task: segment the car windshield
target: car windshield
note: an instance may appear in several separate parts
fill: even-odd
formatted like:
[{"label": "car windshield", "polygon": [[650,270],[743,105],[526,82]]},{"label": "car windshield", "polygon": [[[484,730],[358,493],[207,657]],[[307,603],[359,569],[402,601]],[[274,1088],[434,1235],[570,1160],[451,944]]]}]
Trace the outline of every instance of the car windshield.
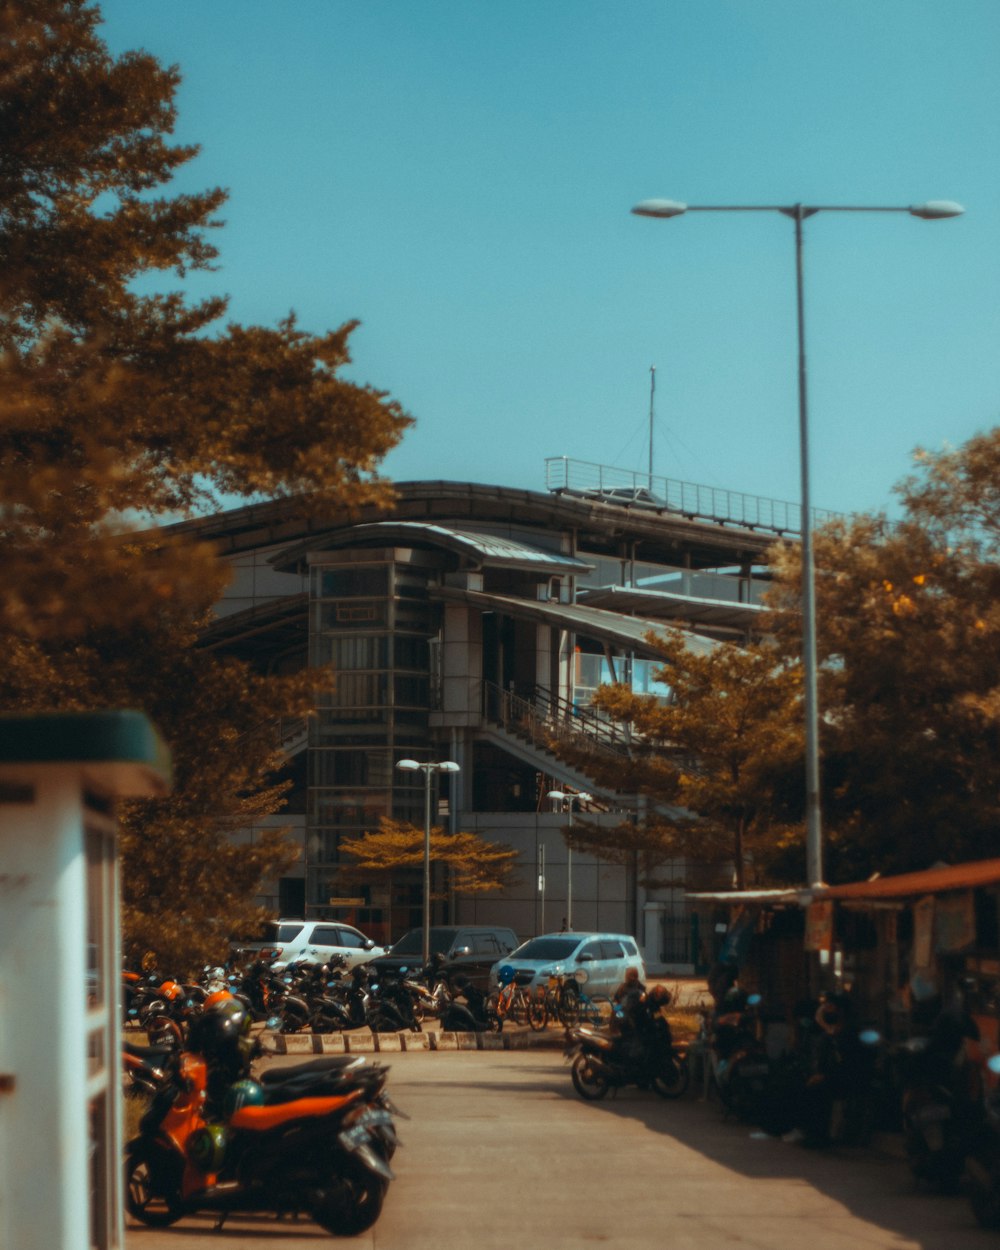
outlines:
[{"label": "car windshield", "polygon": [[576,937],[555,937],[542,937],[530,940],[511,954],[510,958],[514,959],[539,960],[559,960],[568,958],[579,944],[580,939]]},{"label": "car windshield", "polygon": [[[392,955],[413,955],[422,956],[423,948],[423,929],[414,929],[405,934],[391,949]],[[430,942],[430,952],[446,954],[450,948],[457,932],[454,928],[431,927],[429,932]]]}]

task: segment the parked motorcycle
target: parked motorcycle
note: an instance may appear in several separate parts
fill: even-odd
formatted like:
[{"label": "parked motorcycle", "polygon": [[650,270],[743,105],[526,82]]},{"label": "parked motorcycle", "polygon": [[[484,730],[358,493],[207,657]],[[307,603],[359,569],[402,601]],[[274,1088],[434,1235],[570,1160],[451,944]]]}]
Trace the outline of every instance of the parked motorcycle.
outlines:
[{"label": "parked motorcycle", "polygon": [[250,1080],[250,1016],[239,1003],[221,1004],[206,1011],[192,1027],[187,1049],[176,1054],[169,1082],[157,1094],[126,1154],[126,1205],[132,1216],[148,1226],[166,1226],[195,1211],[217,1211],[220,1225],[232,1211],[308,1212],[319,1225],[334,1235],[355,1235],[371,1227],[378,1218],[392,1173],[388,1161],[396,1144],[392,1105],[383,1093],[388,1069],[352,1056],[333,1056],[265,1073],[260,1081]]},{"label": "parked motorcycle", "polygon": [[965,1054],[965,1039],[978,1040],[978,1028],[962,1011],[947,1010],[937,1019],[927,1039],[913,1039],[901,1048],[903,1056],[903,1092],[902,1103],[904,1142],[911,1171],[919,1182],[942,1192],[956,1191],[965,1166],[966,1157],[980,1134],[985,1116],[980,1072]]},{"label": "parked motorcycle", "polygon": [[[979,1224],[986,1229],[1000,1229],[1000,1085],[994,1087],[985,1104],[984,1114],[978,1128],[972,1135],[966,1160],[966,1170],[969,1188],[968,1193],[973,1212]],[[1000,1076],[1000,1055],[992,1055],[985,1065],[995,1077]]]},{"label": "parked motorcycle", "polygon": [[623,1031],[615,1033],[586,1025],[579,1025],[569,1030],[565,1058],[572,1063],[571,1074],[574,1088],[586,1100],[600,1100],[611,1090],[634,1084],[643,1089],[651,1088],[661,1097],[673,1099],[681,1096],[687,1089],[689,1078],[686,1047],[674,1043],[670,1026],[663,1011],[670,1001],[669,991],[660,985],[634,1003],[625,1006]]},{"label": "parked motorcycle", "polygon": [[491,1032],[498,1033],[502,1031],[503,1021],[485,993],[460,974],[456,974],[452,981],[454,996],[445,1001],[443,997],[439,1017],[442,1030],[450,1032]]},{"label": "parked motorcycle", "polygon": [[759,1010],[762,997],[758,994],[747,995],[736,987],[728,992],[712,1026],[711,1039],[711,1058],[716,1086],[726,1113],[752,1123],[758,1123],[766,1111],[772,1075],[771,1064],[764,1045]]}]

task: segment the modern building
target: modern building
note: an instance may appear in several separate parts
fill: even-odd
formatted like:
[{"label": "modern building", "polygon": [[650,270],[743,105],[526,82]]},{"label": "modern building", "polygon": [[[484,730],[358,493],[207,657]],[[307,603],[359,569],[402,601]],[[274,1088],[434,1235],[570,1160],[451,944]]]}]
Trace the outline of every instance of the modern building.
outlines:
[{"label": "modern building", "polygon": [[[509,924],[522,936],[558,928],[567,913],[568,859],[562,832],[568,818],[545,797],[551,789],[590,793],[594,801],[576,811],[615,824],[638,806],[635,796],[610,791],[560,760],[552,734],[586,735],[602,751],[628,751],[620,732],[587,710],[597,685],[612,679],[667,696],[656,680],[657,658],[645,635],[668,627],[683,629],[692,648],[749,637],[759,620],[763,554],[781,532],[798,528],[790,506],[559,459],[548,462],[548,489],[540,492],[461,482],[400,482],[391,508],[318,517],[301,498],[247,506],[173,528],[216,543],[233,566],[233,581],[203,642],[275,673],[310,665],[333,666],[337,679],[310,720],[281,726],[295,784],[289,809],[271,822],[292,829],[302,848],[300,864],[264,899],[277,913],[348,920],[384,941],[421,922],[421,874],[392,885],[345,889],[340,879],[340,839],[376,829],[381,816],[424,823],[424,775],[397,769],[398,760],[456,761],[461,771],[436,776],[435,822],[515,846],[521,855],[520,884],[502,896],[454,897],[437,903],[436,920]],[[646,897],[629,869],[576,853],[572,858],[572,927],[635,932],[650,966],[684,970],[700,960],[681,889]]]}]

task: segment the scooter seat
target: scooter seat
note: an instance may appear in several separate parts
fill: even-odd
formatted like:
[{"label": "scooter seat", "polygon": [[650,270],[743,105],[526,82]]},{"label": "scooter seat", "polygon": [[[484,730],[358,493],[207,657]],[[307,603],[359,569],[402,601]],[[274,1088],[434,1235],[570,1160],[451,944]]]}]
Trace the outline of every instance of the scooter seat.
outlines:
[{"label": "scooter seat", "polygon": [[286,1067],[270,1068],[263,1072],[259,1078],[262,1085],[276,1085],[292,1080],[330,1074],[345,1075],[352,1069],[364,1066],[366,1061],[363,1055],[345,1055],[328,1056],[304,1063]]}]

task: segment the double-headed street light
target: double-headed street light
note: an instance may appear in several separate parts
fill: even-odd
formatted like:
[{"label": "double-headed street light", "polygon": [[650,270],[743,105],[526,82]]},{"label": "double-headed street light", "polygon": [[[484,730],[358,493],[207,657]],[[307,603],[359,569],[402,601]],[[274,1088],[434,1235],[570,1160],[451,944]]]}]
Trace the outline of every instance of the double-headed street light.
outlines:
[{"label": "double-headed street light", "polygon": [[932,201],[910,206],[796,205],[689,205],[671,200],[654,199],[641,202],[631,210],[636,215],[657,218],[672,218],[692,211],[731,212],[780,212],[795,221],[797,303],[799,418],[801,487],[803,667],[805,689],[807,870],[808,885],[820,885],[823,880],[821,815],[820,811],[815,586],[809,470],[807,385],[804,316],[803,252],[803,221],[820,212],[879,212],[906,213],[924,220],[937,220],[960,216],[965,210],[953,201]]},{"label": "double-headed street light", "polygon": [[460,771],[460,766],[452,761],[430,762],[420,762],[410,759],[397,761],[396,767],[403,771],[420,771],[424,773],[425,791],[424,816],[423,889],[422,917],[423,921],[423,966],[428,965],[430,958],[430,895],[431,873],[430,848],[431,818],[431,776],[437,773],[454,773]]},{"label": "double-headed street light", "polygon": [[[547,797],[554,803],[554,810],[565,810],[568,814],[568,822],[569,836],[571,836],[573,824],[573,811],[575,803],[588,803],[592,801],[592,795],[583,792],[572,793],[556,790],[548,791]],[[566,928],[572,930],[572,846],[567,840],[567,886],[566,909]]]}]

